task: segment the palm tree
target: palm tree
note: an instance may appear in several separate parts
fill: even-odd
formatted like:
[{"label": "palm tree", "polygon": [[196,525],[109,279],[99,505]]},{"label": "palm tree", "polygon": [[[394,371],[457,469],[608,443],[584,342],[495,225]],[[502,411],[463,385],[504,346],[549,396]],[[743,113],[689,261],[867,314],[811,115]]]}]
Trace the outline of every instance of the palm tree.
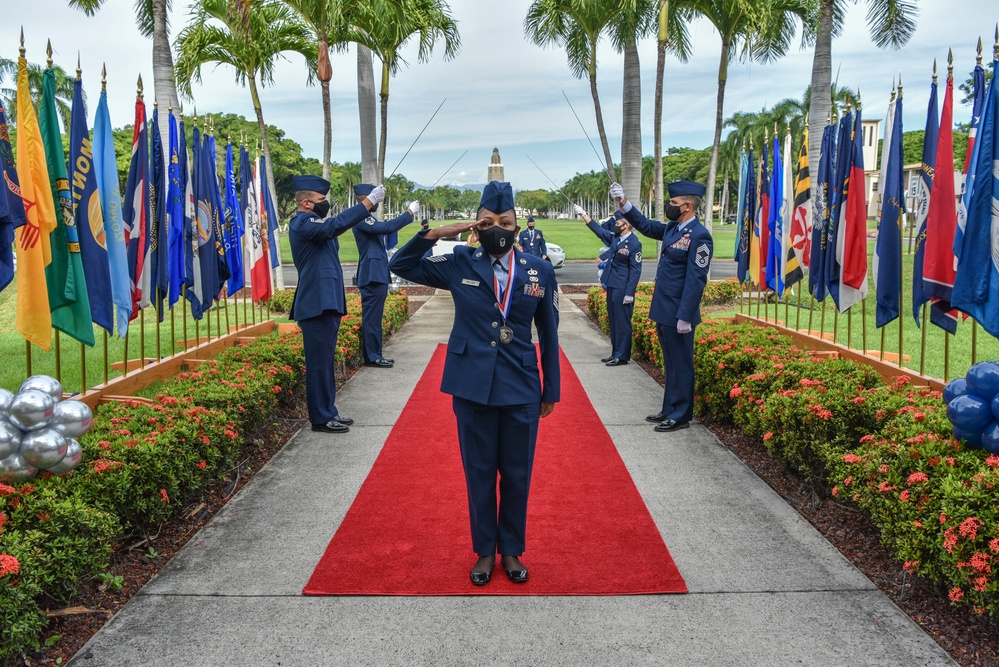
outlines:
[{"label": "palm tree", "polygon": [[360,140],[362,175],[362,183],[373,183],[377,180],[379,172],[378,159],[376,87],[375,88],[371,50],[363,44],[357,43],[357,70],[358,108],[360,128]]},{"label": "palm tree", "polygon": [[[906,44],[915,30],[915,18],[918,12],[916,5],[917,0],[867,0],[867,21],[874,43],[880,48],[890,47],[896,49]],[[831,38],[841,35],[848,4],[847,0],[818,0],[818,15],[814,32],[815,45],[810,90],[815,91],[831,91]],[[823,95],[811,95],[809,103],[809,164],[818,164],[822,133],[831,105],[831,99]],[[817,179],[812,178],[812,202],[820,202],[817,191]]]},{"label": "palm tree", "polygon": [[273,84],[275,60],[285,52],[299,53],[306,59],[309,69],[308,83],[312,84],[312,74],[317,68],[316,52],[307,28],[290,8],[283,4],[266,0],[200,0],[191,7],[191,21],[178,36],[176,46],[178,58],[175,69],[181,91],[189,98],[192,93],[192,81],[201,83],[201,66],[211,63],[226,64],[234,69],[237,84],[248,85],[261,135],[263,151],[267,159],[267,179],[272,192],[276,192],[269,144],[257,86],[258,76],[262,85]]},{"label": "palm tree", "polygon": [[[354,38],[378,56],[382,63],[380,95],[381,128],[378,151],[377,182],[382,183],[385,178],[385,161],[390,80],[405,62],[398,53],[414,36],[418,38],[418,62],[427,62],[439,40],[443,40],[445,61],[454,58],[460,49],[460,38],[456,23],[450,14],[450,7],[442,0],[370,0],[357,6],[357,11],[346,19],[358,29]],[[359,96],[362,83],[359,77]]]},{"label": "palm tree", "polygon": [[[153,71],[155,100],[161,103],[166,103],[167,108],[179,110],[180,106],[174,74],[174,66],[169,38],[169,29],[168,16],[173,0],[135,0],[136,21],[141,35],[153,38]],[[81,10],[88,16],[93,16],[107,0],[67,0],[69,6]],[[168,114],[160,114],[160,130],[164,137],[168,134]]]},{"label": "palm tree", "polygon": [[331,49],[343,50],[351,40],[352,27],[344,21],[344,17],[354,10],[359,0],[282,0],[296,12],[312,33],[311,37],[317,44],[317,77],[320,82],[324,119],[323,169],[322,178],[329,180],[331,167],[332,133],[332,110],[330,98],[330,81],[332,77],[332,67],[329,56]]},{"label": "palm tree", "polygon": [[629,4],[627,0],[535,0],[529,8],[524,21],[525,35],[537,45],[543,47],[557,45],[565,48],[571,73],[578,78],[588,75],[598,131],[604,153],[605,167],[611,180],[618,181],[604,125],[597,87],[597,46],[602,32],[619,12],[622,4]]},{"label": "palm tree", "polygon": [[704,17],[711,22],[718,31],[722,44],[718,75],[718,86],[714,138],[708,175],[705,208],[705,223],[710,229],[713,213],[714,194],[723,121],[724,98],[728,65],[737,54],[744,60],[753,60],[765,63],[775,60],[786,52],[794,36],[796,18],[806,25],[810,19],[808,0],[684,0],[684,4],[696,15]]},{"label": "palm tree", "polygon": [[657,31],[657,56],[654,113],[654,154],[657,158],[653,163],[654,171],[652,185],[655,206],[653,214],[656,219],[663,220],[664,192],[662,161],[662,111],[663,89],[666,55],[668,50],[683,63],[687,62],[691,50],[687,25],[690,20],[690,14],[688,10],[680,6],[675,1],[672,5],[668,0],[659,0],[655,21]]},{"label": "palm tree", "polygon": [[[67,76],[65,70],[58,66],[52,65],[55,77],[55,98],[57,109],[65,131],[70,127],[71,107],[74,91],[74,79]],[[0,91],[0,97],[6,101],[3,106],[7,117],[8,124],[12,127],[16,126],[17,115],[16,94],[16,88],[2,87]],[[36,100],[41,97],[44,68],[40,65],[33,63],[28,63],[28,80],[31,97]],[[12,84],[16,83],[17,67],[17,61],[0,57],[0,87],[10,77]]]}]

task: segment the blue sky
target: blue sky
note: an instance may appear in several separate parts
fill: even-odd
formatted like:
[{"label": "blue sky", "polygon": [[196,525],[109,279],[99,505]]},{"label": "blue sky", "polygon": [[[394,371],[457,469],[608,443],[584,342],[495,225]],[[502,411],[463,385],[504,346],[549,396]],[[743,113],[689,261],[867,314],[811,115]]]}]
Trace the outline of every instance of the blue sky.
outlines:
[{"label": "blue sky", "polygon": [[[518,189],[549,187],[547,179],[527,160],[529,156],[559,184],[576,173],[602,169],[563,97],[564,90],[599,150],[588,81],[572,78],[561,50],[539,48],[524,40],[522,22],[530,0],[454,0],[450,4],[461,33],[462,49],[457,58],[447,62],[438,54],[425,64],[417,63],[412,48],[403,54],[410,63],[391,81],[387,172],[397,163],[443,99],[446,103],[398,171],[418,183],[431,184],[443,174],[442,184],[483,183],[493,147],[499,148],[508,180]],[[844,35],[833,42],[833,73],[842,85],[861,89],[866,117],[884,117],[893,79],[902,74],[906,99],[905,130],[923,128],[933,58],[937,58],[944,73],[948,47],[955,51],[955,78],[961,82],[973,68],[979,33],[985,46],[985,63],[990,62],[996,13],[985,10],[993,3],[971,0],[923,1],[915,37],[901,51],[879,50],[869,41],[864,3],[850,4]],[[0,32],[0,56],[16,58],[20,26],[24,26],[29,61],[43,62],[46,39],[51,38],[57,64],[72,72],[79,51],[91,108],[100,94],[100,64],[107,62],[110,112],[115,127],[131,123],[136,79],[140,72],[151,89],[151,41],[137,34],[131,1],[111,0],[93,19],[67,7],[65,0],[32,0],[6,4]],[[693,57],[687,65],[669,60],[665,80],[664,146],[703,148],[712,142],[720,39],[709,23],[701,21],[693,26]],[[323,124],[319,87],[306,87],[303,60],[295,56],[279,65],[276,84],[260,91],[265,121],[279,127],[303,146],[306,156],[321,157]],[[730,66],[725,102],[725,117],[737,111],[755,111],[787,97],[800,97],[810,81],[812,50],[793,50],[776,64],[734,63]],[[333,160],[359,161],[355,55],[353,50],[333,58]],[[199,114],[232,112],[253,118],[249,91],[238,86],[230,68],[208,68],[194,94]],[[605,43],[599,52],[598,86],[612,153],[620,158],[622,58]],[[650,40],[640,45],[643,101],[643,152],[651,155],[655,44]],[[174,35],[188,18],[188,3],[175,0],[171,20]],[[957,106],[954,120],[966,122],[971,109]],[[467,149],[467,154],[452,171],[448,167]]]}]

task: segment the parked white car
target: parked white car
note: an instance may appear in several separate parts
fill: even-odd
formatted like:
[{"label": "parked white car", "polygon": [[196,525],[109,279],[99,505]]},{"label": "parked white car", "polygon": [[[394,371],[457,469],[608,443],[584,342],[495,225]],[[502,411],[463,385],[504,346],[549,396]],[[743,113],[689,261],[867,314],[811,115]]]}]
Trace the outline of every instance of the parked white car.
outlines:
[{"label": "parked white car", "polygon": [[[445,238],[439,239],[433,247],[433,255],[451,254],[456,246],[466,245],[468,233],[452,238]],[[564,250],[558,245],[551,243],[546,243],[549,260],[552,264],[554,269],[558,269],[563,267],[566,259]]]}]

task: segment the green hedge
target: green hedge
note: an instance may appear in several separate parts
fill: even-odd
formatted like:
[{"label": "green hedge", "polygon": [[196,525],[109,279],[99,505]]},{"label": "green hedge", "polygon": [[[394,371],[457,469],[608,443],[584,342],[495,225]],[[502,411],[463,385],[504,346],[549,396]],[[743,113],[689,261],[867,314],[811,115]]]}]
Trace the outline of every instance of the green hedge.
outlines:
[{"label": "green hedge", "polygon": [[[942,587],[954,604],[968,605],[974,613],[999,616],[999,458],[953,440],[940,392],[910,385],[905,375],[887,383],[870,366],[849,361],[824,359],[794,345],[792,339],[756,325],[705,320],[696,330],[695,353],[696,396],[695,413],[699,418],[737,425],[748,435],[758,436],[775,458],[813,485],[817,493],[852,502],[869,515],[879,530],[882,542],[892,550],[909,573],[918,574]],[[635,354],[662,363],[653,323],[647,319],[651,286],[641,285],[636,296],[634,326]],[[592,288],[588,294],[588,309],[607,333],[606,297],[602,289]]]},{"label": "green hedge", "polygon": [[793,346],[791,339],[753,325],[707,322],[698,328],[695,346],[696,412],[699,417],[737,424],[748,434],[759,436],[773,456],[812,483],[817,491],[854,503],[869,515],[880,531],[881,539],[904,564],[904,569],[942,586],[955,604],[967,604],[975,613],[999,616],[999,458],[953,440],[940,392],[910,385],[906,376],[887,383],[868,366],[844,360],[813,359],[811,353]]},{"label": "green hedge", "polygon": [[[18,485],[0,484],[0,656],[0,665],[14,661],[20,654],[39,649],[39,638],[47,623],[45,608],[61,605],[75,593],[78,583],[105,570],[117,545],[129,535],[151,532],[199,497],[238,462],[244,434],[266,425],[282,402],[289,400],[304,380],[304,355],[300,332],[272,334],[229,349],[192,370],[182,373],[141,392],[151,403],[138,400],[99,405],[91,430],[80,439],[84,460],[73,472],[56,477],[44,471],[33,482]],[[359,365],[358,341],[360,299],[350,294],[340,333],[337,360],[343,367]],[[396,331],[408,317],[408,299],[404,293],[388,295],[383,326],[386,334]]]}]

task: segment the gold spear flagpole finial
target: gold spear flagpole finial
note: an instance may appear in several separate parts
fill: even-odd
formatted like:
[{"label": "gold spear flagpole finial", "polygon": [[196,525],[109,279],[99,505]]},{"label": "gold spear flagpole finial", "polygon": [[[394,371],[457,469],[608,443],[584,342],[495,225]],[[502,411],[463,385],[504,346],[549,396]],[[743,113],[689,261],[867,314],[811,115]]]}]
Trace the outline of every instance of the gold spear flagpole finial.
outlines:
[{"label": "gold spear flagpole finial", "polygon": [[897,98],[900,99],[902,98],[902,88],[903,90],[901,71],[899,73],[898,85],[897,94]]},{"label": "gold spear flagpole finial", "polygon": [[141,100],[143,97],[143,86],[141,74],[139,74],[137,82],[137,98]]},{"label": "gold spear flagpole finial", "polygon": [[181,101],[180,104],[179,113],[178,115],[180,120],[182,121],[184,116],[183,109],[183,105]]},{"label": "gold spear flagpole finial", "polygon": [[983,49],[981,37],[979,37],[977,45],[977,51],[976,64],[981,66],[982,62],[982,49]]},{"label": "gold spear flagpole finial", "polygon": [[994,59],[999,61],[999,24],[997,22],[995,32],[995,38],[993,50],[994,50]]},{"label": "gold spear flagpole finial", "polygon": [[21,58],[25,57],[26,51],[24,44],[24,36],[23,25],[20,31],[20,41],[19,54]]},{"label": "gold spear flagpole finial", "polygon": [[106,86],[107,82],[106,75],[106,63],[102,63],[102,92],[106,92]]},{"label": "gold spear flagpole finial", "polygon": [[935,58],[934,57],[933,66],[933,70],[932,81],[934,84],[937,83],[937,62]]},{"label": "gold spear flagpole finial", "polygon": [[82,72],[81,65],[80,54],[78,50],[78,61],[76,71],[77,76],[77,80],[81,79]]},{"label": "gold spear flagpole finial", "polygon": [[948,78],[949,80],[953,78],[953,56],[952,49],[948,49]]},{"label": "gold spear flagpole finial", "polygon": [[53,53],[51,45],[51,41],[50,38],[47,42],[46,52],[47,56],[47,67],[52,69],[53,64],[52,55]]},{"label": "gold spear flagpole finial", "polygon": [[856,104],[856,109],[858,112],[861,111],[862,107],[861,100],[861,92],[859,87],[858,86]]},{"label": "gold spear flagpole finial", "polygon": [[766,146],[769,142],[769,128],[765,126],[764,129],[764,148],[765,150]]}]

